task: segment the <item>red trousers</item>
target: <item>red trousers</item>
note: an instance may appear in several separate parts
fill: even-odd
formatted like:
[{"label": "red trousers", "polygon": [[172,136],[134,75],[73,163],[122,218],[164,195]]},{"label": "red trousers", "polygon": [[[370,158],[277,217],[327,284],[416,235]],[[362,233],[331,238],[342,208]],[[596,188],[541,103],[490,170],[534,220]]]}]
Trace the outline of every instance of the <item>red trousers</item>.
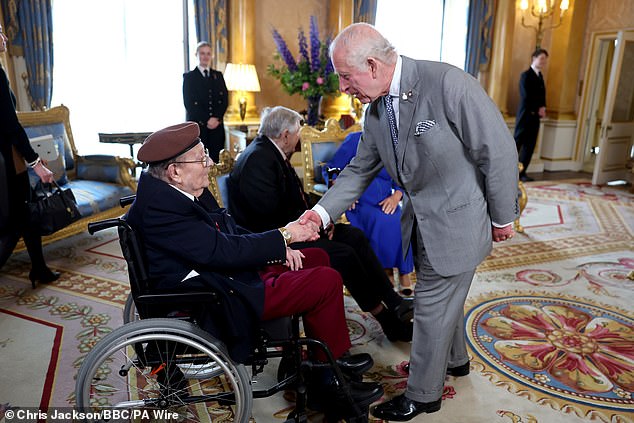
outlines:
[{"label": "red trousers", "polygon": [[[326,252],[316,247],[300,250],[305,256],[302,270],[291,271],[285,266],[280,265],[268,266],[261,271],[260,275],[265,285],[265,295],[263,321],[291,315],[301,315],[307,336],[324,342],[329,348],[334,358],[339,358],[344,352],[348,351],[351,345],[345,318],[343,304],[343,286],[340,274],[329,266],[329,259]],[[316,351],[317,359],[324,362],[326,358],[320,351]]]}]

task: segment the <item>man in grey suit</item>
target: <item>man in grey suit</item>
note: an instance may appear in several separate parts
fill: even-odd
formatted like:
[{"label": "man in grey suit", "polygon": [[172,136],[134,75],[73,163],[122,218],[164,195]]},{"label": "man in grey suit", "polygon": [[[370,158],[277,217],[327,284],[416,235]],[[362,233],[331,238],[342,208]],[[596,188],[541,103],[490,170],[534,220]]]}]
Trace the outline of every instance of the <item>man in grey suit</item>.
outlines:
[{"label": "man in grey suit", "polygon": [[410,374],[406,392],[373,409],[374,417],[396,421],[406,421],[423,412],[431,413],[440,409],[445,375],[463,376],[469,374],[469,361],[466,348],[463,308],[476,268],[491,251],[492,241],[502,241],[513,237],[512,223],[519,213],[517,200],[518,188],[517,153],[514,141],[497,108],[474,78],[452,66],[438,62],[418,61],[398,55],[393,46],[370,24],[353,24],[342,31],[331,44],[330,54],[340,79],[340,90],[370,104],[366,111],[364,132],[356,156],[338,177],[337,182],[313,209],[304,213],[302,221],[311,220],[326,227],[363,193],[370,182],[383,167],[405,191],[401,224],[404,250],[412,240],[417,273],[415,293],[414,335],[411,349]]}]

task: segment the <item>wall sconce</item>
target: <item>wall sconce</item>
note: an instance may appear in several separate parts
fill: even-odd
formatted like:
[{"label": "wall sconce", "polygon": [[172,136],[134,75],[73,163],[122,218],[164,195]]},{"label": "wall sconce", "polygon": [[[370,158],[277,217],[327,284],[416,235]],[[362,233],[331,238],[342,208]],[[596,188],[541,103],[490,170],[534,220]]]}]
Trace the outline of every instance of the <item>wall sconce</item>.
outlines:
[{"label": "wall sconce", "polygon": [[247,105],[246,92],[260,92],[260,86],[255,66],[250,64],[241,64],[227,63],[224,74],[224,77],[228,90],[238,92],[239,100],[239,111],[241,120],[244,121],[246,113]]},{"label": "wall sconce", "polygon": [[[560,12],[559,22],[548,27],[544,27],[544,20],[550,18],[554,13],[557,0],[531,0],[521,0],[519,7],[522,12],[521,25],[527,28],[533,28],[536,32],[536,48],[540,48],[544,31],[548,29],[553,29],[558,27],[563,23],[564,16],[569,8],[569,0],[560,0],[559,8]],[[537,19],[537,26],[525,24],[526,13],[529,8],[529,3],[533,3],[530,6],[530,14]]]}]

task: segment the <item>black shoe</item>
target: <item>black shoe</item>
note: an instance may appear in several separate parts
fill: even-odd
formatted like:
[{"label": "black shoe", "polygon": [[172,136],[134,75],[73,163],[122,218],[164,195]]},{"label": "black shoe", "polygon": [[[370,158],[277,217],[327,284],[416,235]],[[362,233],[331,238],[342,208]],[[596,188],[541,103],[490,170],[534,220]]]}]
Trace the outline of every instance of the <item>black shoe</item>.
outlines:
[{"label": "black shoe", "polygon": [[343,372],[350,375],[357,376],[362,375],[372,368],[374,362],[372,358],[368,353],[364,353],[354,354],[346,353],[338,359],[336,361],[337,364],[342,371]]},{"label": "black shoe", "polygon": [[374,417],[391,421],[407,421],[424,412],[427,413],[431,413],[440,410],[442,398],[431,402],[420,402],[409,399],[403,393],[389,401],[378,405],[370,412]]},{"label": "black shoe", "polygon": [[413,319],[414,315],[414,298],[406,297],[408,298],[402,298],[401,302],[394,310],[395,313],[399,320],[405,322],[409,322]]},{"label": "black shoe", "polygon": [[[326,383],[314,383],[309,386],[308,391],[307,405],[310,410],[317,411],[322,411],[338,409],[339,411],[349,410],[351,407],[343,386],[338,382],[337,378],[333,376]],[[346,381],[353,401],[361,408],[366,408],[372,403],[379,399],[383,395],[384,391],[381,385],[375,382],[368,382]]]},{"label": "black shoe", "polygon": [[405,322],[398,318],[396,312],[384,308],[381,312],[374,316],[380,324],[385,335],[392,342],[400,341],[409,342],[412,340],[413,332],[413,323],[409,321]]},{"label": "black shoe", "polygon": [[534,181],[534,179],[526,175],[520,175],[519,178],[522,182],[530,182]]},{"label": "black shoe", "polygon": [[50,283],[56,281],[60,277],[61,273],[52,271],[47,267],[43,269],[32,269],[29,274],[29,278],[32,283],[32,288],[35,288],[36,284],[36,281],[39,281],[41,283]]},{"label": "black shoe", "polygon": [[468,362],[462,365],[455,367],[451,368],[447,368],[446,374],[457,377],[465,376],[469,374],[470,372],[470,361],[468,361]]}]

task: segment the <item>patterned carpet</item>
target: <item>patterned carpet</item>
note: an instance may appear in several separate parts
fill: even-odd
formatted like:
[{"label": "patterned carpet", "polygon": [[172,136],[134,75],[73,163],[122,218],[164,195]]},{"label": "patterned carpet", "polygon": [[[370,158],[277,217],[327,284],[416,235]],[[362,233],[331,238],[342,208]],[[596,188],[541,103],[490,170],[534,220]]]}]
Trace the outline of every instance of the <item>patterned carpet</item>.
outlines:
[{"label": "patterned carpet", "polygon": [[[528,422],[535,423],[596,421],[634,423],[634,196],[622,189],[598,188],[576,180],[528,184],[529,203],[521,220],[526,232],[499,246],[479,268],[465,310],[471,358],[471,375],[461,378],[447,377],[442,408],[439,412],[417,417],[414,422]],[[27,275],[30,267],[26,253],[16,254],[0,271],[0,360],[3,364],[0,374],[0,420],[7,409],[30,407],[61,407],[73,404],[74,377],[81,359],[100,338],[122,324],[121,309],[127,295],[127,277],[114,231],[93,236],[81,235],[45,247],[50,267],[63,272],[63,277],[54,284],[31,290]],[[346,306],[351,338],[356,352],[371,352],[377,364],[366,377],[384,383],[387,398],[403,391],[407,379],[402,367],[408,360],[409,344],[391,344],[381,333],[377,322],[347,297]],[[261,422],[282,421],[292,405],[282,393],[271,399],[254,401],[254,421]],[[256,382],[264,387],[276,369],[270,367]],[[317,414],[309,421],[321,421]]]}]

